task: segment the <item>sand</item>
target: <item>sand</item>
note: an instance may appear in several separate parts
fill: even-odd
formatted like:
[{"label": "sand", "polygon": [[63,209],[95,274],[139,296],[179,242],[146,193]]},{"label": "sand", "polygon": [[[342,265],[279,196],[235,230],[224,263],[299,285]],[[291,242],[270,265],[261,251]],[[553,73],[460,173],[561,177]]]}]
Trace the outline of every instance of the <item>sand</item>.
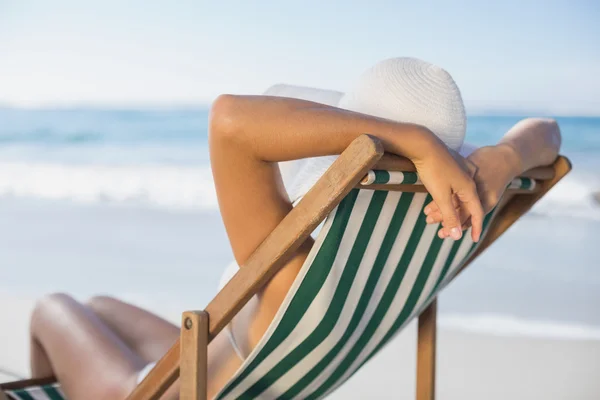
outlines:
[{"label": "sand", "polygon": [[[542,339],[529,337],[507,337],[469,333],[448,329],[440,329],[438,346],[437,392],[438,398],[444,400],[467,400],[471,399],[504,400],[508,399],[589,400],[600,398],[600,341]],[[412,324],[348,382],[331,396],[332,399],[414,399],[415,384],[416,326]],[[0,293],[0,320],[3,326],[0,344],[0,367],[8,368],[19,375],[28,376],[28,345],[27,328],[29,315],[35,300]],[[161,314],[174,322],[180,318],[177,313],[169,312]],[[0,381],[13,380],[9,376],[0,373]]]},{"label": "sand", "polygon": [[[542,218],[534,215],[522,222],[443,292],[440,307],[442,327],[439,333],[438,400],[520,399],[600,399],[600,281],[597,240],[600,229],[598,222],[580,219]],[[65,291],[81,299],[100,293],[114,295],[148,308],[176,323],[182,310],[202,308],[214,294],[222,269],[232,258],[218,212],[175,213],[119,207],[83,207],[58,203],[3,199],[0,205],[0,366],[24,376],[28,373],[28,319],[36,297],[46,292]],[[335,399],[413,399],[415,387],[415,330],[413,324],[330,398]],[[0,372],[0,380],[11,379]]]}]

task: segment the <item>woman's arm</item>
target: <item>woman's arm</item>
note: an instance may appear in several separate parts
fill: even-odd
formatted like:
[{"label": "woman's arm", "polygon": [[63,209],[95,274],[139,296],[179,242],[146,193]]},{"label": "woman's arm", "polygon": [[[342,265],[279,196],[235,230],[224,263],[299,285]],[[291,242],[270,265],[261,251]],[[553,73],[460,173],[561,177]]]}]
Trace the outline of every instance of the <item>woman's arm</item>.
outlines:
[{"label": "woman's arm", "polygon": [[[417,125],[397,123],[311,102],[285,98],[223,95],[216,100],[211,110],[209,142],[212,168],[220,210],[236,261],[240,267],[289,212],[293,208],[282,182],[277,162],[299,158],[339,154],[356,138],[367,132],[382,140],[386,151],[409,157],[414,161],[422,180],[437,201],[444,213],[444,220],[450,227],[455,226],[454,237],[459,238],[462,234],[457,214],[452,204],[452,192],[460,195],[464,206],[472,214],[474,239],[478,240],[483,214],[472,175],[460,167],[444,145],[427,129]],[[247,345],[254,348],[270,324],[302,266],[314,242],[309,238],[286,264],[261,291],[258,309],[249,328]]]},{"label": "woman's arm", "polygon": [[[553,119],[529,118],[519,122],[509,130],[497,145],[482,147],[473,152],[468,158],[477,168],[475,179],[482,204],[486,213],[495,207],[509,183],[524,172],[538,166],[550,165],[556,158],[561,144],[560,128]],[[425,208],[428,223],[438,223],[443,220],[438,208],[433,202]],[[461,221],[464,229],[469,226],[468,216],[461,215]],[[444,231],[441,236],[448,236]]]},{"label": "woman's arm", "polygon": [[474,183],[468,174],[459,167],[441,141],[427,129],[418,125],[399,123],[302,100],[261,96],[241,96],[223,95],[216,100],[211,111],[210,128],[210,145],[211,161],[221,212],[236,260],[241,265],[290,210],[291,205],[283,187],[276,162],[308,157],[339,154],[356,138],[366,132],[381,139],[386,151],[410,158],[417,166],[422,179],[444,212],[449,227],[460,227],[451,198],[453,192],[460,194],[463,203],[476,221],[480,216]]},{"label": "woman's arm", "polygon": [[562,141],[560,129],[556,121],[552,119],[534,118],[528,118],[519,122],[508,131],[498,144],[498,147],[507,146],[512,153],[512,164],[514,168],[513,173],[513,178],[534,167],[551,164],[557,157]]}]

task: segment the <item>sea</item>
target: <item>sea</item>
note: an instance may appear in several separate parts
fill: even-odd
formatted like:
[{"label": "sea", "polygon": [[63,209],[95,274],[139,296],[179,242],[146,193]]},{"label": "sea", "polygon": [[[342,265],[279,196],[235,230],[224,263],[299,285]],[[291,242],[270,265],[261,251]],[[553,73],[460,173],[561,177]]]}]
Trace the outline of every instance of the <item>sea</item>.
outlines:
[{"label": "sea", "polygon": [[[219,214],[210,168],[207,141],[207,107],[177,109],[103,109],[97,108],[41,109],[0,108],[0,294],[31,298],[58,291],[70,293],[81,299],[97,294],[110,294],[164,313],[203,308],[215,293],[223,268],[233,259]],[[499,335],[520,335],[578,340],[585,339],[600,340],[600,205],[595,203],[591,193],[600,190],[600,118],[557,117],[563,136],[562,153],[573,162],[573,171],[440,296],[440,325],[453,329]],[[494,144],[521,116],[475,115],[468,118],[467,141],[477,145]]]}]

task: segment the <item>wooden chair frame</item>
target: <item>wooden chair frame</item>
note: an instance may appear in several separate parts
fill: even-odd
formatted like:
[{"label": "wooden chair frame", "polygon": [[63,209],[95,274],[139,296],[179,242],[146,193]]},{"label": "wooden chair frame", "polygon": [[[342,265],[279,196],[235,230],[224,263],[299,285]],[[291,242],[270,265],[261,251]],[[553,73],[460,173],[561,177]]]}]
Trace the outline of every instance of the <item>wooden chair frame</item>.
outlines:
[{"label": "wooden chair frame", "polygon": [[[308,210],[300,209],[306,216],[315,215],[308,227],[295,225],[295,232],[286,226],[283,231],[287,236],[296,238],[289,248],[296,248],[351,189],[355,187],[369,169],[377,169],[408,172],[417,171],[413,163],[406,159],[392,155],[381,153],[381,146],[376,139],[368,136],[369,143],[360,137],[348,148],[300,203],[297,208],[308,198]],[[551,167],[537,168],[526,172],[523,176],[538,180],[536,191],[508,190],[502,208],[492,222],[484,239],[476,251],[464,265],[459,273],[500,236],[525,213],[549,190],[571,170],[571,164],[565,157],[559,157]],[[437,299],[434,299],[418,318],[417,371],[416,400],[435,400],[436,343],[437,327]],[[197,345],[207,346],[204,342],[189,339],[190,335],[182,325],[180,352],[181,361],[180,382],[180,399],[185,400],[206,400],[206,351],[200,362],[203,363],[201,369],[194,363],[188,364],[198,353]],[[420,192],[425,191],[424,186],[406,185],[369,185],[357,187],[364,189]],[[334,195],[324,203],[312,202],[316,191],[331,191]],[[278,246],[273,244],[274,248],[285,247],[286,237],[273,236],[279,227],[265,241],[256,252],[272,241],[283,242]],[[134,391],[128,400],[138,400],[155,399],[155,397],[138,397]],[[211,332],[209,327],[221,324],[214,323],[205,328],[205,337],[217,334]],[[241,270],[254,266],[254,255]],[[271,270],[270,277],[275,273],[276,266],[269,267],[263,264],[266,268]],[[339,179],[347,169],[346,181]],[[279,225],[281,226],[292,218],[291,214]],[[202,312],[208,317],[211,313]]]},{"label": "wooden chair frame", "polygon": [[[180,338],[129,396],[127,400],[159,400],[161,395],[180,377],[180,400],[205,400],[207,396],[207,348],[209,343],[231,320],[241,309],[285,264],[290,257],[326,217],[353,188],[398,191],[425,191],[424,187],[412,185],[360,185],[361,180],[370,169],[379,169],[393,171],[416,171],[415,167],[408,159],[384,153],[382,143],[374,136],[364,135],[352,142],[314,186],[261,244],[224,288],[216,295],[203,311],[188,311],[183,313]],[[526,212],[551,188],[571,170],[570,162],[565,157],[559,157],[552,166],[533,169],[522,176],[539,180],[535,191],[509,190],[503,206],[489,226],[487,234],[478,248],[465,264],[461,271]],[[435,393],[436,322],[437,304],[435,299],[420,316],[418,326],[417,387],[416,400],[434,400]],[[3,384],[0,388],[9,389],[12,384]]]}]

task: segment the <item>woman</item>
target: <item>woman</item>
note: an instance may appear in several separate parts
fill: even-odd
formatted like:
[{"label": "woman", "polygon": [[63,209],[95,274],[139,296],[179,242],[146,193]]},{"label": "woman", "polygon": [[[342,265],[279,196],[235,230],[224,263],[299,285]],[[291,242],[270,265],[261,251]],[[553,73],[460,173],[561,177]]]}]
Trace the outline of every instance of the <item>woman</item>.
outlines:
[{"label": "woman", "polygon": [[[459,239],[464,228],[472,225],[473,240],[477,241],[481,233],[483,215],[495,205],[506,186],[515,176],[532,167],[551,163],[556,157],[560,143],[559,129],[554,121],[537,119],[524,120],[511,129],[498,145],[477,149],[465,159],[450,150],[461,150],[465,129],[464,109],[458,89],[449,75],[442,69],[415,59],[392,59],[380,63],[365,73],[354,88],[341,99],[338,107],[297,99],[262,96],[221,96],[213,104],[210,121],[210,155],[220,209],[237,264],[242,266],[250,255],[293,207],[282,181],[277,163],[290,160],[339,154],[357,137],[367,132],[379,138],[388,152],[407,157],[415,163],[421,179],[434,199],[427,209],[429,223],[443,222],[438,236]],[[97,297],[82,305],[66,295],[52,295],[40,301],[33,314],[31,326],[31,363],[33,377],[56,375],[69,399],[124,399],[153,365],[177,339],[180,331],[177,327],[148,312],[111,298]],[[240,350],[240,341],[250,351],[264,334],[312,247],[313,241],[309,238],[262,291],[241,338],[232,334],[218,336],[209,347],[209,398],[217,393],[241,365],[244,355]],[[176,398],[177,388],[173,388],[164,398]]]}]

